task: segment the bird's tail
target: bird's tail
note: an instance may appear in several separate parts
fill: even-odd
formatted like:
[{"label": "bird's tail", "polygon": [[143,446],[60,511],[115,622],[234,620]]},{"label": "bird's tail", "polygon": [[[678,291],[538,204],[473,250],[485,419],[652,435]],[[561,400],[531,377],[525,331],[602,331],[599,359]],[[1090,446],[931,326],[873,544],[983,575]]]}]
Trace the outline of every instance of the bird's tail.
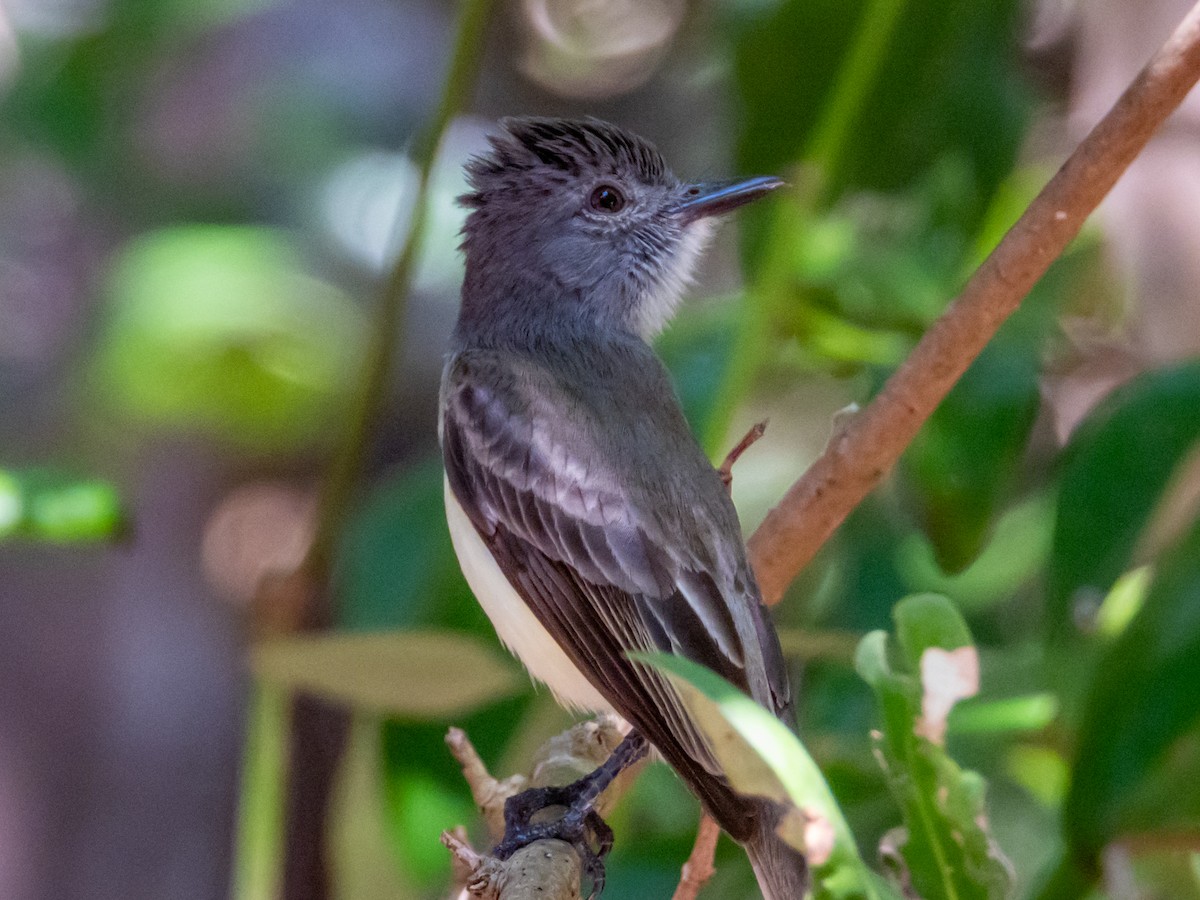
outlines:
[{"label": "bird's tail", "polygon": [[758,816],[756,830],[744,844],[748,856],[765,900],[802,900],[806,895],[809,880],[807,863],[803,855],[779,838],[775,831],[778,816],[773,809],[767,814]]}]

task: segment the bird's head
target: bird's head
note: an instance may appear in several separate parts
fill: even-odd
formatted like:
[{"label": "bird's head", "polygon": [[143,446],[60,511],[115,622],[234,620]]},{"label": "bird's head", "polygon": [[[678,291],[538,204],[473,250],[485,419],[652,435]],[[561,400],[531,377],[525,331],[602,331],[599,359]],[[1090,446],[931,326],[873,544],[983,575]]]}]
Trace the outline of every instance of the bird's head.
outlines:
[{"label": "bird's head", "polygon": [[460,199],[471,211],[464,228],[467,274],[463,302],[463,322],[530,330],[554,322],[624,330],[649,338],[658,332],[673,313],[712,227],[712,217],[762,196],[783,184],[776,178],[689,184],[675,178],[654,145],[613,125],[594,119],[515,118],[504,120],[502,132],[490,138],[492,151],[467,163],[470,192]]}]

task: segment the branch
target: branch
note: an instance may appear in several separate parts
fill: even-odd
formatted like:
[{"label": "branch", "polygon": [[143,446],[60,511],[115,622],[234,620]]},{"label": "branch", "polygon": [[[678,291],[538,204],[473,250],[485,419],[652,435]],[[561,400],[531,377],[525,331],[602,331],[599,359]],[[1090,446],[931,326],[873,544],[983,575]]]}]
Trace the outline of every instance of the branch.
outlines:
[{"label": "branch", "polygon": [[1077,234],[1088,217],[1169,114],[1173,112],[1200,77],[1200,7],[1199,3],[1032,203],[868,407],[834,437],[822,455],[790,489],[750,539],[747,547],[766,603],[774,604],[844,519],[881,482],[937,406],[1024,297]]},{"label": "branch", "polygon": [[727,491],[732,491],[732,468],[744,453],[765,434],[768,421],[763,420],[751,427],[745,435],[726,456],[722,464],[717,471]]},{"label": "branch", "polygon": [[702,811],[695,843],[692,850],[682,869],[680,882],[672,896],[672,900],[696,900],[700,891],[715,872],[714,860],[720,829],[715,820]]},{"label": "branch", "polygon": [[[528,779],[518,775],[501,781],[490,775],[462,730],[451,728],[446,740],[460,765],[489,828],[493,843],[502,836],[504,801],[524,788],[567,785],[594,770],[606,760],[625,736],[617,718],[604,715],[597,720],[581,723],[550,739],[537,753]],[[456,869],[462,871],[463,890],[454,895],[462,900],[534,900],[578,900],[580,893],[581,863],[575,848],[555,839],[535,841],[504,860],[474,851],[458,832],[444,832],[441,841],[453,853]],[[645,761],[626,768],[598,799],[595,809],[603,815],[634,781]]]}]

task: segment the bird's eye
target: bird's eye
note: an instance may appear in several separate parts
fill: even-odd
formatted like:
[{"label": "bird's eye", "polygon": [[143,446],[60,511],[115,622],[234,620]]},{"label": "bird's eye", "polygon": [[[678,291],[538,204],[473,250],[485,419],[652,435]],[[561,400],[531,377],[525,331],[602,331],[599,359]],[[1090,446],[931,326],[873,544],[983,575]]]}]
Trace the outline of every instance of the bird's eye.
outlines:
[{"label": "bird's eye", "polygon": [[620,211],[625,205],[626,201],[624,195],[614,186],[605,184],[595,188],[590,197],[590,205],[592,209],[600,212],[613,213]]}]

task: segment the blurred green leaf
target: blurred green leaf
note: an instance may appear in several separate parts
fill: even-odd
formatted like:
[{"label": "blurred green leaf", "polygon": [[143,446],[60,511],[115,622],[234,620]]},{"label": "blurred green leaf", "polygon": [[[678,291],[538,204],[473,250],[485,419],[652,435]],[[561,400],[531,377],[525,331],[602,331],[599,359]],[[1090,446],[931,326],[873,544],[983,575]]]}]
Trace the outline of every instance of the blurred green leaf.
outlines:
[{"label": "blurred green leaf", "polygon": [[905,598],[895,608],[893,614],[896,624],[897,636],[910,670],[919,671],[925,652],[932,648],[951,650],[972,646],[972,639],[967,625],[952,603],[945,597],[934,594],[919,594]]},{"label": "blurred green leaf", "polygon": [[1145,374],[1112,394],[1077,429],[1066,452],[1050,566],[1047,603],[1050,641],[1061,642],[1075,632],[1075,603],[1081,591],[1102,598],[1131,563],[1132,553],[1156,504],[1176,468],[1200,438],[1200,362],[1191,362]]},{"label": "blurred green leaf", "polygon": [[655,349],[671,373],[687,419],[697,433],[703,433],[710,415],[713,399],[717,394],[729,356],[736,325],[737,304],[726,297],[691,306],[655,342]]},{"label": "blurred green leaf", "polygon": [[410,631],[382,633],[337,633],[325,635],[273,638],[258,642],[252,650],[252,666],[257,675],[270,682],[299,689],[367,711],[375,711],[410,717],[442,719],[466,712],[518,692],[526,681],[514,665],[477,639],[459,633],[436,631]]},{"label": "blurred green leaf", "polygon": [[[452,785],[420,769],[409,769],[401,777],[391,774],[387,777],[385,796],[388,826],[392,844],[403,863],[407,874],[419,882],[425,890],[424,896],[438,896],[450,872],[450,858],[437,838],[443,829],[475,820],[478,811],[459,772],[457,785]],[[441,741],[443,754],[449,756]]]},{"label": "blurred green leaf", "polygon": [[341,543],[338,566],[334,575],[339,602],[339,626],[351,630],[382,630],[420,625],[450,628],[493,637],[494,632],[462,576],[446,525],[443,494],[443,467],[436,456],[394,473],[373,485],[360,505],[354,510]]},{"label": "blurred green leaf", "polygon": [[998,516],[986,545],[968,567],[959,573],[947,574],[935,557],[932,545],[924,534],[914,531],[897,550],[897,563],[909,591],[930,591],[954,597],[960,608],[972,612],[1006,604],[1027,583],[1037,583],[1049,557],[1056,497],[1047,492],[1032,495],[1008,507]]},{"label": "blurred green leaf", "polygon": [[904,829],[887,837],[888,852],[896,852],[903,860],[904,878],[909,880],[917,896],[955,898],[1007,898],[1012,882],[1011,868],[990,836],[984,802],[985,783],[978,774],[960,769],[941,746],[930,739],[931,724],[927,719],[931,689],[949,692],[948,701],[965,694],[941,680],[934,684],[923,678],[932,654],[966,650],[974,654],[966,624],[948,599],[934,595],[918,595],[902,600],[894,609],[903,668],[893,668],[887,633],[875,631],[860,642],[855,666],[875,692],[883,718],[883,730],[875,741],[876,751],[904,820]]},{"label": "blurred green leaf", "polygon": [[[1139,794],[1160,794],[1154,809],[1155,828],[1200,828],[1200,798],[1196,796],[1194,777],[1198,754],[1187,746],[1200,740],[1196,727],[1200,722],[1200,653],[1200,523],[1195,524],[1191,532],[1161,560],[1143,606],[1116,642],[1107,649],[1094,672],[1079,733],[1073,778],[1064,809],[1064,823],[1073,846],[1088,858],[1093,858],[1107,842],[1132,824],[1131,803]],[[1164,777],[1158,768],[1172,769],[1171,756],[1182,752],[1193,761],[1189,766],[1175,766],[1175,778]]]},{"label": "blurred green leaf", "polygon": [[[1029,96],[1019,61],[1021,5],[1013,0],[994,0],[968,5],[949,0],[908,0],[888,38],[881,65],[873,58],[859,56],[850,63],[870,68],[870,84],[836,160],[837,171],[825,173],[835,194],[848,186],[888,191],[913,183],[934,160],[951,156],[966,161],[974,184],[971,194],[976,216],[982,213],[992,192],[1009,172],[1021,141]],[[851,79],[857,74],[841,72],[849,50],[857,37],[894,13],[891,3],[829,0],[788,0],[738,30],[735,74],[745,116],[737,151],[743,171],[783,171],[811,146],[815,130],[831,99],[834,78]]]},{"label": "blurred green leaf", "polygon": [[637,655],[633,658],[657,668],[671,679],[735,789],[742,793],[766,797],[802,811],[799,816],[785,816],[780,835],[803,853],[811,850],[805,847],[805,825],[821,819],[832,833],[832,845],[827,860],[813,865],[815,898],[888,898],[892,894],[863,863],[850,830],[817,765],[794,735],[781,721],[715,673],[690,660],[667,654]]},{"label": "blurred green leaf", "polygon": [[1090,268],[1097,264],[1097,247],[1085,240],[1054,265],[1016,312],[1011,316],[942,402],[903,456],[900,471],[908,490],[904,493],[934,548],[936,559],[945,572],[958,573],[971,564],[985,547],[997,517],[1014,490],[1031,432],[1041,404],[1041,374],[1047,345],[1058,335],[1057,316]]},{"label": "blurred green leaf", "polygon": [[90,479],[81,479],[65,473],[38,468],[23,470],[0,470],[0,540],[20,538],[59,543],[73,543],[115,539],[120,537],[127,525],[127,517],[116,488],[108,482]]},{"label": "blurred green leaf", "polygon": [[1014,353],[1010,342],[998,338],[979,356],[926,423],[903,457],[903,470],[915,486],[914,500],[941,567],[948,572],[960,572],[977,557],[987,540],[995,512],[1008,491],[1040,404],[1039,369],[1031,353]]},{"label": "blurred green leaf", "polygon": [[1053,722],[1058,712],[1058,703],[1051,692],[983,701],[967,701],[955,706],[949,719],[949,729],[952,734],[986,734],[1042,730]]},{"label": "blurred green leaf", "polygon": [[161,427],[206,432],[249,449],[293,448],[326,439],[321,427],[351,385],[364,333],[361,313],[333,287],[307,274],[300,255],[284,235],[262,228],[236,226],[176,226],[143,236],[122,250],[107,281],[112,310],[95,365],[102,397],[115,408],[136,420]]}]

